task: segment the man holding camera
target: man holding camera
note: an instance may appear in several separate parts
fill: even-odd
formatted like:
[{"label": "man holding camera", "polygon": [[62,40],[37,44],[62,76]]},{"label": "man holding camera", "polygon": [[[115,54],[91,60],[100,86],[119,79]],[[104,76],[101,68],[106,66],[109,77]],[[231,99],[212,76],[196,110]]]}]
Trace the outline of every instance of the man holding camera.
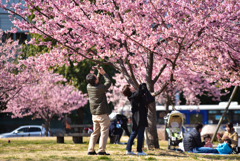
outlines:
[{"label": "man holding camera", "polygon": [[[111,155],[107,153],[106,154],[105,150],[108,137],[109,133],[110,120],[108,115],[109,115],[111,111],[108,105],[107,101],[106,94],[105,94],[110,87],[111,86],[111,82],[109,77],[107,73],[104,71],[102,67],[97,67],[98,72],[98,76],[92,73],[89,73],[86,77],[87,83],[88,81],[87,89],[89,98],[90,106],[90,110],[92,115],[93,127],[93,132],[91,135],[88,150],[88,155],[97,155],[95,154],[102,155]],[[99,149],[97,154],[94,149],[94,148],[100,134],[101,131],[101,134],[99,142]],[[99,83],[100,82],[102,77],[103,77],[105,81],[104,85]]]}]

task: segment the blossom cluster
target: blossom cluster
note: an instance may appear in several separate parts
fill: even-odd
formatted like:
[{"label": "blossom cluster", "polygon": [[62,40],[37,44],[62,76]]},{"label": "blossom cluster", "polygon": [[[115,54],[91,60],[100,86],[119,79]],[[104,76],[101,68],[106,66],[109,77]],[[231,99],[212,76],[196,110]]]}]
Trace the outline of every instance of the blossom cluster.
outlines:
[{"label": "blossom cluster", "polygon": [[[13,114],[12,117],[21,117],[25,116],[32,115],[36,118],[42,118],[45,120],[49,120],[56,115],[61,117],[63,113],[68,113],[81,107],[87,104],[86,94],[83,94],[74,87],[66,83],[66,79],[65,79],[60,75],[48,70],[42,71],[37,69],[32,57],[28,59],[21,59],[21,46],[19,46],[17,41],[13,41],[9,39],[4,42],[0,41],[0,101],[7,102],[7,109],[1,112],[10,112]],[[0,37],[4,34],[0,31]],[[65,85],[61,84],[65,81]]]},{"label": "blossom cluster", "polygon": [[[221,1],[223,0],[207,0],[203,1],[195,0],[157,0],[153,1],[145,0],[103,0],[99,1],[79,0],[53,0],[25,0],[22,2],[16,3],[9,6],[0,3],[0,6],[11,14],[17,15],[22,18],[12,21],[14,25],[22,30],[27,30],[31,33],[41,34],[46,38],[51,38],[50,42],[35,41],[33,38],[29,43],[36,45],[46,45],[52,50],[34,59],[37,70],[46,70],[48,67],[56,65],[69,64],[68,58],[77,62],[86,59],[99,63],[109,64],[113,66],[121,72],[129,83],[134,82],[134,77],[148,83],[155,91],[161,89],[164,83],[170,83],[173,88],[177,91],[183,91],[188,103],[197,103],[196,96],[208,93],[214,97],[214,99],[219,100],[222,89],[232,86],[240,86],[240,80],[239,74],[240,54],[239,35],[240,27],[239,23],[240,17],[240,6],[238,0]],[[163,72],[159,75],[162,65],[166,65]],[[27,17],[34,14],[34,18],[30,21]],[[52,44],[52,40],[57,43]]]}]

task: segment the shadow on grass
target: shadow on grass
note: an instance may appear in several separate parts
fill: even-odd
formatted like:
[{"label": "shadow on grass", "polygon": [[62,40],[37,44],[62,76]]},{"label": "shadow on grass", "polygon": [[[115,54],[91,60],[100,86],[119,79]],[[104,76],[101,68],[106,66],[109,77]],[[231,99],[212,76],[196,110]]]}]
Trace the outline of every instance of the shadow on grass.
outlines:
[{"label": "shadow on grass", "polygon": [[199,154],[193,154],[188,156],[191,157],[194,159],[203,158],[207,159],[222,160],[240,160],[240,155],[231,155],[233,154],[227,155],[213,155]]},{"label": "shadow on grass", "polygon": [[[189,156],[183,153],[179,154],[175,154],[163,153],[159,153],[157,154],[152,154],[155,156],[167,156],[171,157],[169,156],[174,157],[189,157]],[[148,155],[150,155],[149,153]]]},{"label": "shadow on grass", "polygon": [[187,153],[183,153],[175,152],[177,153],[171,152],[172,153],[166,152],[162,152],[158,153],[148,153],[148,156],[152,156],[148,159],[152,160],[151,159],[155,160],[154,156],[163,156],[174,157],[187,158],[189,157],[196,160],[205,158],[203,159],[219,160],[240,160],[240,155],[235,155],[237,154],[233,155],[234,154],[226,155],[213,155],[209,154],[211,155],[201,154]]}]

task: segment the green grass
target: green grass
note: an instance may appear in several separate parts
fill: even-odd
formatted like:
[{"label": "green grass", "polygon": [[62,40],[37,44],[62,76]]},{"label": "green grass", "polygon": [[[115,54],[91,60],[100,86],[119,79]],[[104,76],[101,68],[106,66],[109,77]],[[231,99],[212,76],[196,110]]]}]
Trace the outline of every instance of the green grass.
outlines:
[{"label": "green grass", "polygon": [[112,159],[107,156],[102,156],[97,158],[99,159],[97,160],[110,160]]},{"label": "green grass", "polygon": [[158,160],[154,157],[149,157],[144,160]]},{"label": "green grass", "polygon": [[50,155],[49,158],[52,158],[55,159],[59,157],[56,155]]},{"label": "green grass", "polygon": [[[160,149],[147,150],[145,144],[144,152],[149,155],[145,156],[129,156],[125,154],[126,150],[126,145],[107,144],[106,152],[112,154],[108,156],[97,156],[99,155],[91,156],[87,155],[88,144],[89,142],[89,138],[83,138],[83,144],[74,144],[71,137],[65,137],[65,144],[56,144],[56,137],[52,137],[34,138],[28,137],[26,138],[10,138],[11,143],[7,143],[7,139],[0,139],[0,161],[13,161],[17,160],[24,161],[33,161],[31,160],[44,161],[46,160],[51,161],[59,160],[70,161],[90,161],[88,160],[95,161],[101,160],[104,161],[113,161],[117,160],[132,161],[147,161],[145,160],[152,161],[159,160],[172,161],[176,161],[195,160],[199,161],[206,160],[225,160],[223,161],[232,160],[240,160],[240,155],[209,155],[186,153],[182,153],[170,151],[166,150],[167,145],[167,141],[159,141]],[[135,145],[133,145],[133,152],[137,152],[136,151],[137,140],[135,140]],[[123,137],[120,141],[127,142],[128,137]],[[95,150],[98,151],[98,144],[96,144]]]}]

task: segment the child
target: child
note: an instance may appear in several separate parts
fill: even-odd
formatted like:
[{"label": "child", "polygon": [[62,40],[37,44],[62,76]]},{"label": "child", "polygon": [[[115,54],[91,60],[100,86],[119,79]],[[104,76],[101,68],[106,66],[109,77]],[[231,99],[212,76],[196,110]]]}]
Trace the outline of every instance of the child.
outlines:
[{"label": "child", "polygon": [[205,143],[204,147],[208,147],[212,148],[213,146],[211,142],[211,138],[209,134],[207,134],[203,136],[204,141]]},{"label": "child", "polygon": [[218,145],[216,149],[218,150],[219,154],[231,154],[232,153],[232,149],[231,144],[232,143],[230,139],[226,139],[225,138],[224,143]]}]

